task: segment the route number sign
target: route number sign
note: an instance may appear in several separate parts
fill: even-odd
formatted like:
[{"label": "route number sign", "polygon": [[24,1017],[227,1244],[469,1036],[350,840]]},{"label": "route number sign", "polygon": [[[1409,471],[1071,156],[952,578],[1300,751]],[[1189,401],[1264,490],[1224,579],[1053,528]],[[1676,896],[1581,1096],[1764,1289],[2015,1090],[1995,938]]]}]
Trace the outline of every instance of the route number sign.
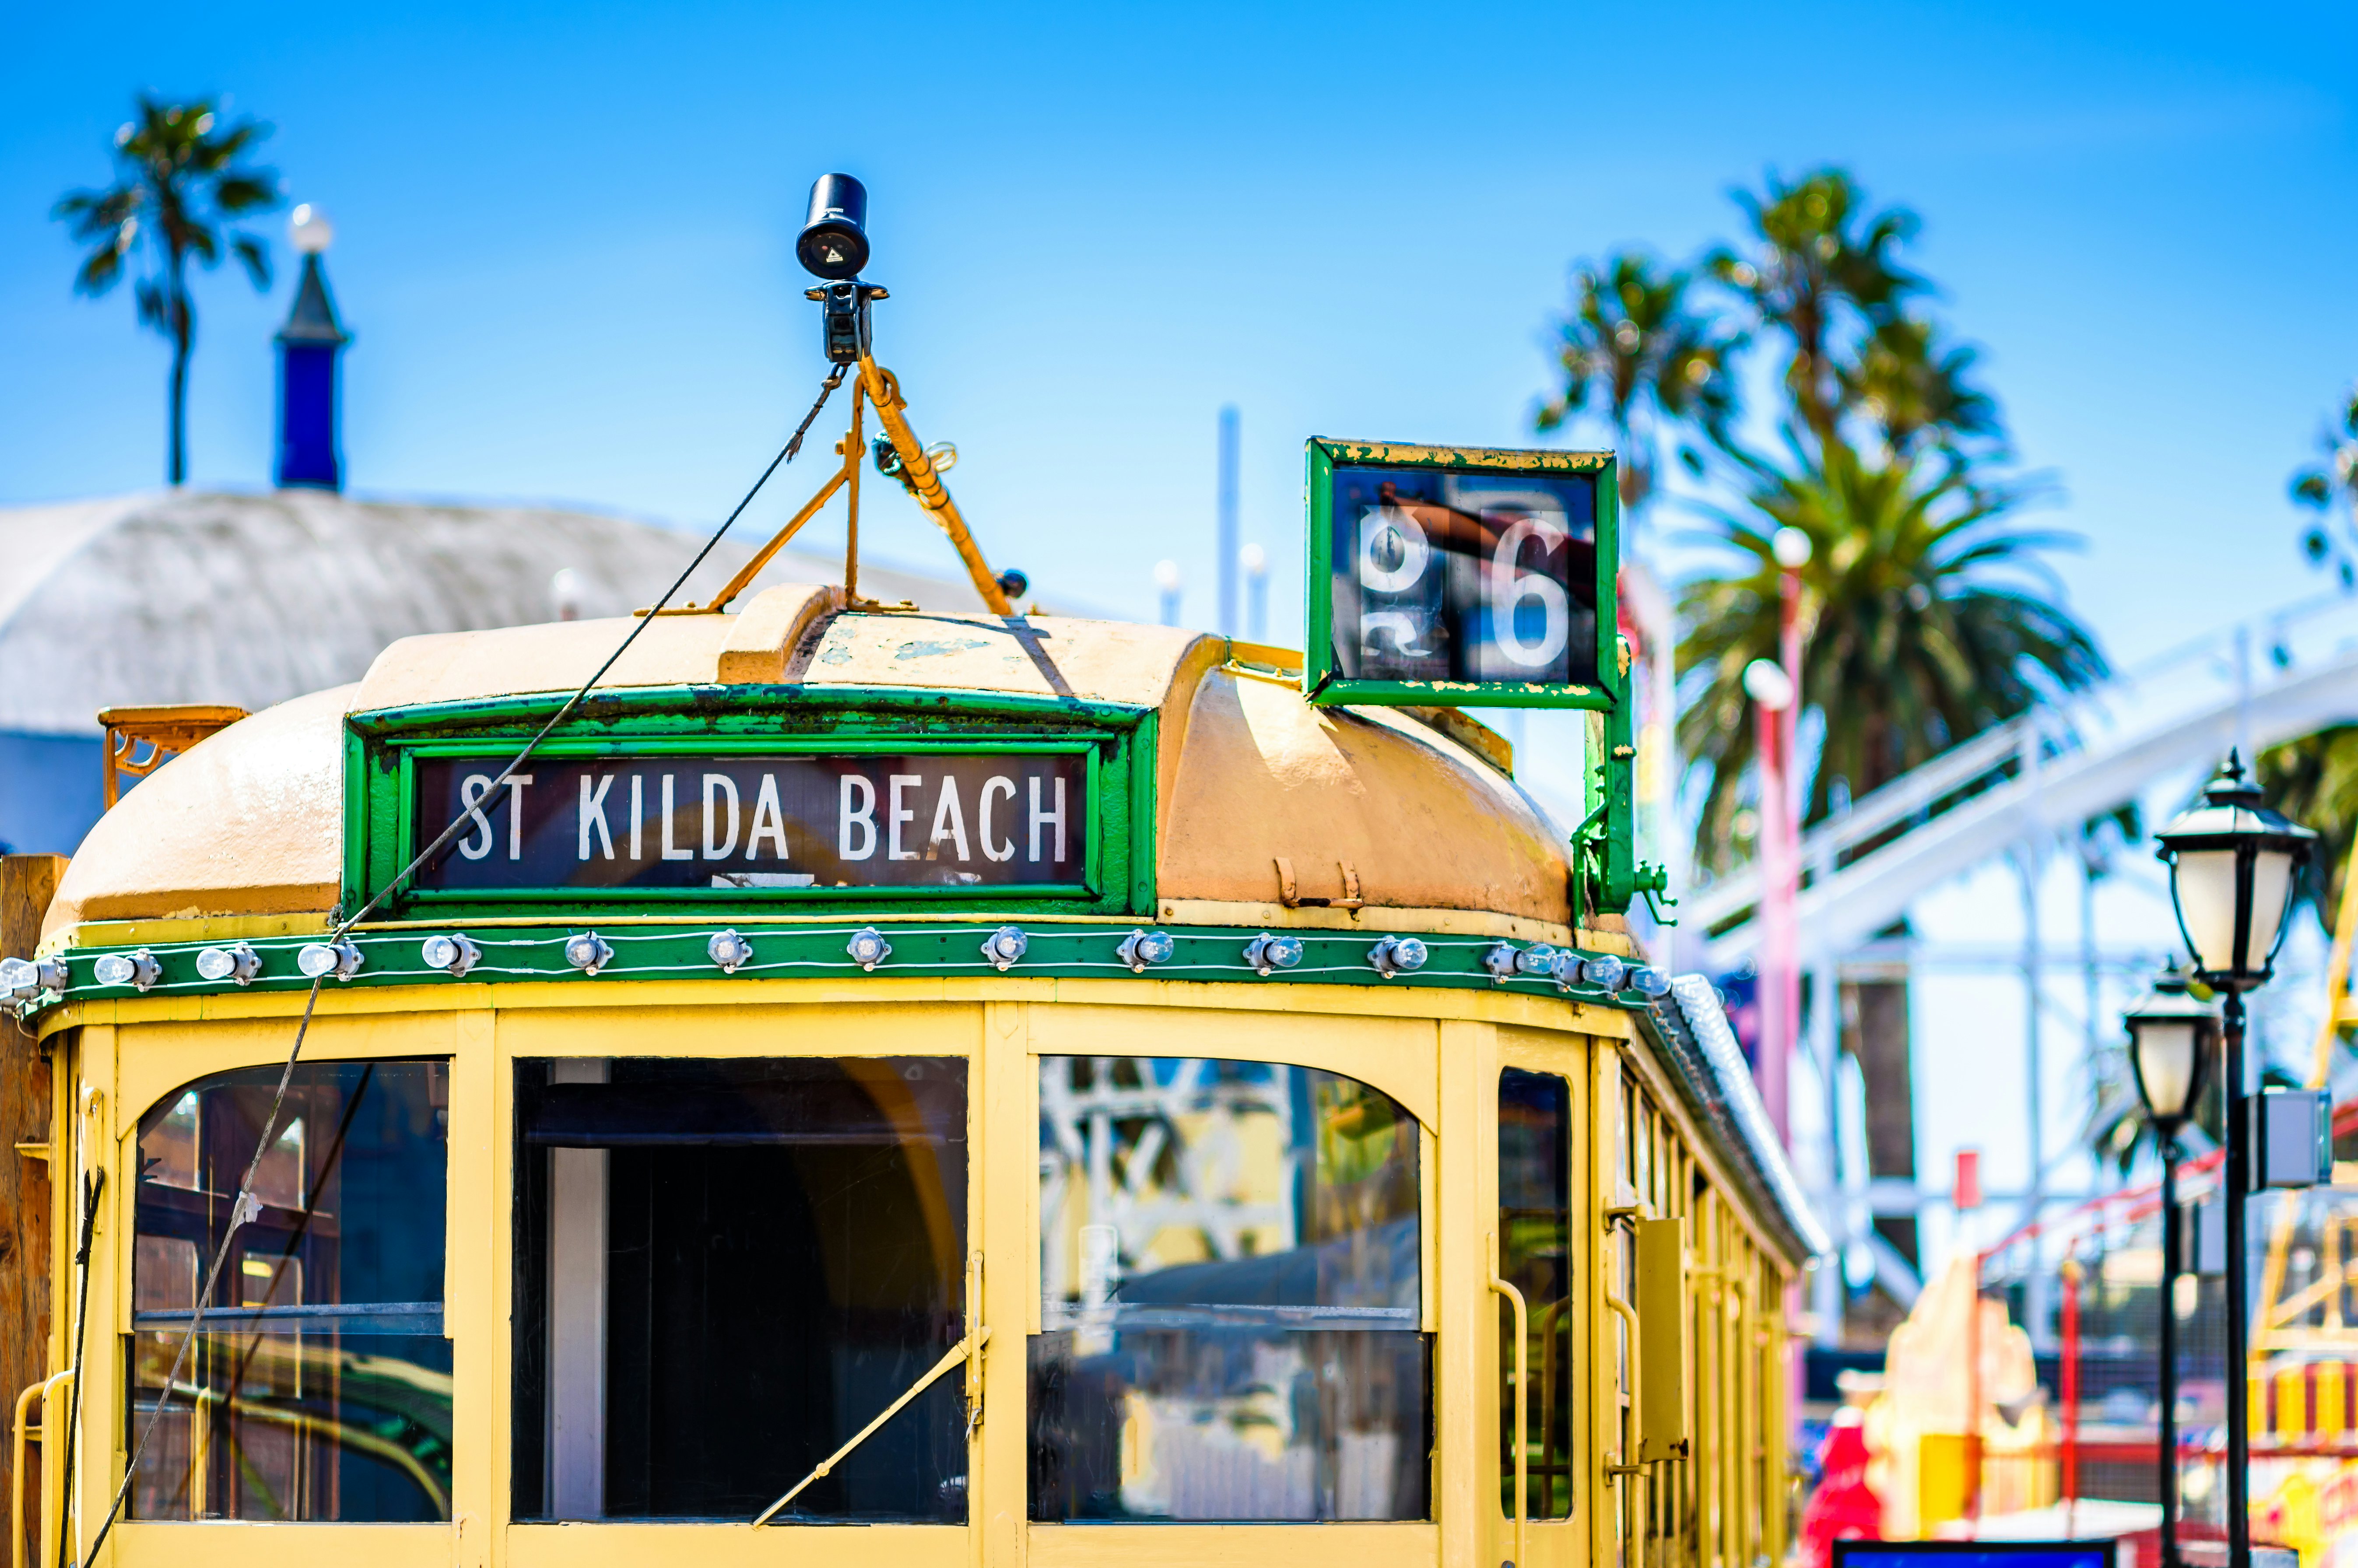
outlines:
[{"label": "route number sign", "polygon": [[1616,481],[1612,454],[1412,447],[1313,439],[1309,444],[1308,690],[1317,703],[1612,708],[1619,681],[1615,650]]}]

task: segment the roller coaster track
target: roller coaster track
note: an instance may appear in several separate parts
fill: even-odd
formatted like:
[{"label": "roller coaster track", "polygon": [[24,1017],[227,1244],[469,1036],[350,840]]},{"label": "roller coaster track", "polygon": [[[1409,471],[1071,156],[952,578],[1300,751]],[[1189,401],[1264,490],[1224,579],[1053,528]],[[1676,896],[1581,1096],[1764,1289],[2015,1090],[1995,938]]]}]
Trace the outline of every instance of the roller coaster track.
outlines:
[{"label": "roller coaster track", "polygon": [[[2134,673],[1985,732],[1864,796],[1803,835],[1802,864],[1812,871],[1799,901],[1800,956],[1804,966],[1844,954],[1887,928],[1930,890],[2019,845],[2043,843],[2134,801],[2154,782],[2178,771],[2199,774],[2233,746],[2265,747],[2358,717],[2358,601],[2338,595],[2298,604],[2185,645]],[[1713,968],[1732,968],[1758,944],[1759,877],[1750,867],[1695,889],[1682,902],[1680,925],[1704,941]],[[2311,643],[2319,632],[2340,630],[2340,640],[2303,659],[2294,656],[2295,628]],[[2255,642],[2266,650],[2264,671],[2255,674],[2251,654]],[[2230,677],[2223,696],[2212,683],[2223,672]]]}]

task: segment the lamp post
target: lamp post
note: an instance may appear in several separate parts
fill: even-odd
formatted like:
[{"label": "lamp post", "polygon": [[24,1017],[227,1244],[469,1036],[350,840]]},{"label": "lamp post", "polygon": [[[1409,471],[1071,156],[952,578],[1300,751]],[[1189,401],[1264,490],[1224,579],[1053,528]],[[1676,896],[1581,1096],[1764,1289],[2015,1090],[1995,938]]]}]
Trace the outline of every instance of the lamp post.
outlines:
[{"label": "lamp post", "polygon": [[2223,1102],[2224,1238],[2228,1261],[2227,1315],[2227,1502],[2230,1568],[2250,1568],[2247,1271],[2244,1206],[2252,1186],[2243,1055],[2245,1028],[2244,993],[2266,983],[2285,927],[2298,873],[2312,851],[2317,835],[2269,808],[2233,752],[2201,801],[2156,834],[2159,857],[2169,866],[2172,903],[2198,979],[2223,997]]},{"label": "lamp post", "polygon": [[2183,976],[2166,968],[2147,998],[2125,1016],[2135,1080],[2163,1162],[2161,1196],[2163,1260],[2159,1336],[2159,1498],[2163,1511],[2160,1539],[2161,1568],[2180,1568],[2177,1529],[2180,1508],[2180,1475],[2176,1424],[2178,1388],[2175,1290],[2181,1251],[2176,1183],[2179,1131],[2194,1112],[2219,1032],[2218,1015],[2191,997]]}]

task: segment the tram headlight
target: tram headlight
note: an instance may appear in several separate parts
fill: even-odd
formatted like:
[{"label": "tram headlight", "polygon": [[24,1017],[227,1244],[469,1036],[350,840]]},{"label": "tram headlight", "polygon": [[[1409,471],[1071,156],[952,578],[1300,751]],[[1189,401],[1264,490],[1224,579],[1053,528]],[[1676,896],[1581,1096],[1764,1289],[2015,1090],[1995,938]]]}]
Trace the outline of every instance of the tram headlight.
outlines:
[{"label": "tram headlight", "polygon": [[1427,946],[1418,938],[1387,935],[1375,944],[1368,953],[1368,963],[1386,978],[1420,969],[1428,960]]},{"label": "tram headlight", "polygon": [[871,971],[892,954],[892,948],[877,928],[868,926],[855,932],[847,944],[847,954],[865,971]]},{"label": "tram headlight", "polygon": [[1596,987],[1609,993],[1617,994],[1623,989],[1629,967],[1618,957],[1608,954],[1585,957],[1581,965],[1581,978],[1586,984]]},{"label": "tram headlight", "polygon": [[108,954],[98,958],[94,966],[94,978],[100,985],[113,986],[132,985],[144,993],[160,980],[160,966],[148,950],[143,948],[132,954]]},{"label": "tram headlight", "polygon": [[796,241],[796,258],[812,275],[829,281],[844,281],[857,277],[870,258],[870,243],[864,232],[866,192],[860,181],[848,174],[831,173],[820,177],[812,187],[806,222]]},{"label": "tram headlight", "polygon": [[249,943],[240,942],[227,947],[209,946],[199,951],[195,962],[200,979],[214,982],[227,979],[243,987],[259,976],[262,968],[260,957]]},{"label": "tram headlight", "polygon": [[479,945],[463,934],[449,933],[430,935],[422,942],[421,952],[423,962],[430,968],[447,971],[456,977],[463,977],[479,962],[481,955]]},{"label": "tram headlight", "polygon": [[753,956],[751,943],[731,927],[712,935],[708,944],[708,955],[726,973],[733,973],[741,966],[752,961]]},{"label": "tram headlight", "polygon": [[983,941],[981,950],[985,958],[1001,972],[1008,970],[1028,952],[1028,936],[1021,928],[1013,925],[1002,925]]},{"label": "tram headlight", "polygon": [[1136,972],[1142,974],[1149,966],[1168,961],[1175,953],[1175,942],[1167,933],[1141,929],[1134,931],[1123,939],[1118,949],[1118,957]]},{"label": "tram headlight", "polygon": [[612,961],[613,948],[593,931],[569,935],[565,944],[564,952],[568,964],[593,977]]},{"label": "tram headlight", "polygon": [[1293,935],[1275,935],[1263,931],[1245,946],[1243,962],[1266,978],[1273,969],[1296,968],[1302,961],[1305,951],[1303,939]]},{"label": "tram headlight", "polygon": [[359,972],[364,961],[362,951],[348,937],[330,943],[317,943],[305,946],[297,954],[297,968],[307,978],[318,979],[331,976],[341,981],[347,981]]}]

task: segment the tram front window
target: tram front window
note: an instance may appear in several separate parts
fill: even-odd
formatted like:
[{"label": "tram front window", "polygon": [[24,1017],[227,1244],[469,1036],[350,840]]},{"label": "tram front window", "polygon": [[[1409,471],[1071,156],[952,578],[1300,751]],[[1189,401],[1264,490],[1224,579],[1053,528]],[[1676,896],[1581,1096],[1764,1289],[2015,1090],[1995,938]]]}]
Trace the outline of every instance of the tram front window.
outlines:
[{"label": "tram front window", "polygon": [[[272,1108],[283,1069],[275,1065],[206,1077],[159,1102],[139,1122],[128,1426],[134,1441],[157,1418],[129,1491],[130,1517],[146,1519],[431,1521],[450,1517],[452,1348],[443,1331],[449,1072],[441,1062],[308,1063],[296,1067],[254,1184],[259,1216],[233,1227],[233,1202]],[[226,1236],[230,1247],[196,1339],[172,1377],[203,1281]]]},{"label": "tram front window", "polygon": [[[1520,1291],[1526,1303],[1524,1442],[1527,1487],[1524,1517],[1538,1519],[1568,1518],[1573,1508],[1574,1317],[1571,1300],[1570,1211],[1571,1113],[1569,1086],[1562,1076],[1506,1068],[1500,1074],[1498,1092],[1498,1227],[1501,1275]],[[1511,1314],[1502,1297],[1498,1304],[1501,1405],[1499,1444],[1502,1510],[1513,1509],[1515,1363]]]},{"label": "tram front window", "polygon": [[1031,1517],[1035,1520],[1135,1519],[1248,1521],[1423,1519],[1429,1517],[1430,1357],[1420,1313],[1419,1124],[1405,1108],[1365,1084],[1327,1072],[1278,1064],[1174,1058],[1044,1057],[1040,1070],[1044,1333],[1031,1340]]},{"label": "tram front window", "polygon": [[[514,1510],[519,1519],[752,1519],[917,1381],[963,1335],[967,1162],[967,1064],[955,1058],[568,1059],[517,1065]],[[964,1521],[967,1437],[959,1379],[942,1378],[773,1519]]]}]

